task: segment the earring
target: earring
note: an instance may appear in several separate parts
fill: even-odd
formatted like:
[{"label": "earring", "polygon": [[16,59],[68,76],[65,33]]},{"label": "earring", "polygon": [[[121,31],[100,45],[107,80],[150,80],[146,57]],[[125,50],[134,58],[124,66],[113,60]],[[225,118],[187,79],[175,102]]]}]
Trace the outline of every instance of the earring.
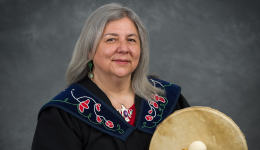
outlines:
[{"label": "earring", "polygon": [[91,60],[88,64],[89,69],[88,76],[91,80],[93,78],[93,74],[91,70],[92,68],[92,62]]}]

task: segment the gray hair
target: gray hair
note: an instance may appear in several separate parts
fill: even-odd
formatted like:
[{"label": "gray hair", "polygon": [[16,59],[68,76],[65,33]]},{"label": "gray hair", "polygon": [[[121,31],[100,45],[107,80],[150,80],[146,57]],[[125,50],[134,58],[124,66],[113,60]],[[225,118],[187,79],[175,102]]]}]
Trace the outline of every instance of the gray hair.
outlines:
[{"label": "gray hair", "polygon": [[[151,102],[154,99],[150,96],[153,94],[162,94],[164,90],[154,87],[148,80],[147,75],[149,63],[149,55],[148,32],[141,20],[139,18],[132,9],[128,8],[116,3],[111,3],[102,6],[95,11],[88,19],[86,22],[82,32],[75,46],[73,54],[72,59],[69,65],[66,76],[67,84],[68,86],[72,84],[80,81],[86,77],[89,71],[87,65],[93,58],[102,35],[105,27],[108,22],[118,20],[122,18],[127,17],[134,23],[138,31],[141,43],[141,51],[139,63],[135,70],[132,74],[132,86],[136,94],[141,97]],[[90,51],[93,56],[88,56]]]}]

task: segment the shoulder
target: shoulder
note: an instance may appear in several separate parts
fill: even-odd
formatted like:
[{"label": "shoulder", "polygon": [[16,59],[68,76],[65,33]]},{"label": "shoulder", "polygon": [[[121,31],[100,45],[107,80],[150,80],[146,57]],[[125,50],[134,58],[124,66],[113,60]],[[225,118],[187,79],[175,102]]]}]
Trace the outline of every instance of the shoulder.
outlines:
[{"label": "shoulder", "polygon": [[[153,83],[155,82],[159,83],[157,82],[164,84],[173,84],[173,83],[167,81],[159,78],[156,76],[149,76],[147,77],[149,81]],[[174,84],[175,85],[177,86],[178,85]]]},{"label": "shoulder", "polygon": [[148,76],[148,80],[152,83],[152,85],[160,88],[164,90],[165,90],[166,94],[168,92],[172,92],[172,90],[173,90],[178,93],[182,92],[181,91],[181,87],[180,86],[170,82],[151,76]]},{"label": "shoulder", "polygon": [[177,110],[182,109],[188,107],[190,107],[189,103],[187,101],[183,95],[181,93],[181,88],[180,86],[173,83],[171,83],[167,81],[160,79],[156,76],[149,76],[148,79],[151,83],[157,86],[158,86],[162,87],[165,91],[166,93],[166,97],[172,97],[174,94],[176,97],[175,101],[177,101],[176,105],[173,112]]},{"label": "shoulder", "polygon": [[[80,125],[82,124],[82,121],[81,121],[69,113],[63,110],[56,107],[48,107],[41,111],[38,117],[38,124],[46,125],[44,124],[47,123],[49,127],[50,126],[57,126],[59,128],[63,126],[64,125],[67,127],[76,129],[80,129]],[[71,126],[67,126],[68,124]]]}]

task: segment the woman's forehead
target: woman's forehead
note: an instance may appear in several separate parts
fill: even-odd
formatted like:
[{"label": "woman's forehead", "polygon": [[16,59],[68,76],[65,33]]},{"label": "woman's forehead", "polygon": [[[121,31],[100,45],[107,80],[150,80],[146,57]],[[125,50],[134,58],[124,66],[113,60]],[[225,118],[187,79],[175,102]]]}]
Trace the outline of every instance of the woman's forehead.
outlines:
[{"label": "woman's forehead", "polygon": [[108,35],[116,36],[121,33],[124,33],[138,36],[138,31],[135,24],[134,24],[132,20],[127,17],[126,17],[116,20],[108,22],[105,27],[103,32],[103,36]]}]

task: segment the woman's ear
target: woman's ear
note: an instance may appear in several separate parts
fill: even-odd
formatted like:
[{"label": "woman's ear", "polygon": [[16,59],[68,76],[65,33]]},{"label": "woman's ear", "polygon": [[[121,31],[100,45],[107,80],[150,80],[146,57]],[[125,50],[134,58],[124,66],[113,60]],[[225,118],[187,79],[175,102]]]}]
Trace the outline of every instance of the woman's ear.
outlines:
[{"label": "woman's ear", "polygon": [[88,53],[88,59],[91,59],[92,57],[92,52],[90,50]]}]

